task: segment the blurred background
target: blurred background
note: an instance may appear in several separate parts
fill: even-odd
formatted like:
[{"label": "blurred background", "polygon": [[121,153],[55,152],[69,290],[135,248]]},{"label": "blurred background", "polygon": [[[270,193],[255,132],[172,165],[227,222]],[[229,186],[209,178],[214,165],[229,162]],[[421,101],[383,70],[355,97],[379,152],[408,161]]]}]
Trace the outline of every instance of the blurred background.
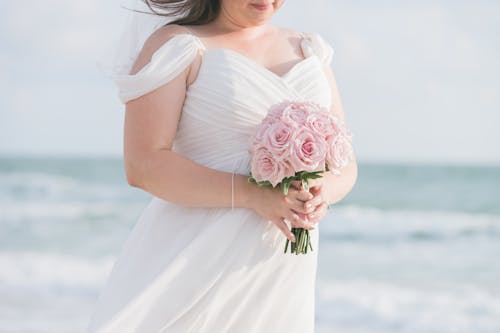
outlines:
[{"label": "blurred background", "polygon": [[[297,30],[320,33],[334,48],[333,66],[347,119],[353,133],[360,173],[354,190],[322,220],[317,287],[317,332],[370,333],[402,332],[469,333],[500,332],[500,95],[500,2],[491,0],[379,1],[307,0],[286,2],[271,23]],[[98,1],[43,0],[30,3],[0,0],[0,332],[83,332],[95,302],[123,242],[152,196],[127,185],[122,162],[123,110],[112,82],[97,67],[119,35],[127,14],[118,0]]]}]

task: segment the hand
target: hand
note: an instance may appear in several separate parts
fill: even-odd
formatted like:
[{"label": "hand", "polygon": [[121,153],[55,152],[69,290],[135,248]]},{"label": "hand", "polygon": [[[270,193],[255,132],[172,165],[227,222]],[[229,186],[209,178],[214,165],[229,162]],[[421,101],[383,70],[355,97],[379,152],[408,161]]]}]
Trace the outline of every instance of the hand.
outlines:
[{"label": "hand", "polygon": [[260,187],[254,184],[250,184],[250,207],[266,219],[272,221],[285,235],[290,241],[295,242],[295,237],[284,220],[289,221],[292,227],[308,229],[309,230],[314,228],[312,224],[299,217],[307,212],[303,203],[314,198],[313,194],[303,189],[290,188],[288,194],[285,196],[279,187],[274,188],[266,186]]},{"label": "hand", "polygon": [[[315,224],[321,220],[327,213],[328,209],[328,205],[324,195],[323,189],[324,179],[322,176],[322,178],[308,179],[308,183],[309,191],[313,196],[313,198],[305,201],[304,206],[305,211],[301,214],[299,214],[300,218],[309,222],[310,223]],[[291,184],[295,190],[302,190],[302,183],[299,181],[293,181]]]}]

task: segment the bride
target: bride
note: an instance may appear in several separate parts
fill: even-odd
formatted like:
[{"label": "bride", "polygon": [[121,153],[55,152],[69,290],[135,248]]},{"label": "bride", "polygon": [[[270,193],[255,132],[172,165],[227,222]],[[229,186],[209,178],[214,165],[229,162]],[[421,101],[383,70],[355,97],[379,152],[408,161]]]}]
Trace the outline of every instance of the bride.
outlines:
[{"label": "bride", "polygon": [[[285,100],[313,100],[327,107],[333,115],[345,118],[331,66],[333,49],[319,34],[298,32],[267,23],[279,9],[284,0],[193,0],[189,1],[145,0],[154,12],[183,14],[181,18],[159,27],[147,39],[128,72],[115,77],[121,101],[126,105],[124,137],[124,162],[128,183],[151,194],[153,198],[141,215],[123,246],[97,302],[86,332],[199,332],[203,333],[288,332],[312,333],[314,329],[315,283],[318,251],[319,221],[326,215],[327,209],[349,193],[357,179],[357,166],[355,158],[338,175],[326,171],[322,178],[310,180],[308,192],[295,183],[286,196],[277,188],[261,187],[249,182],[249,138],[272,104]],[[285,240],[295,241],[290,226],[309,230],[314,251],[298,255],[283,252]]]}]

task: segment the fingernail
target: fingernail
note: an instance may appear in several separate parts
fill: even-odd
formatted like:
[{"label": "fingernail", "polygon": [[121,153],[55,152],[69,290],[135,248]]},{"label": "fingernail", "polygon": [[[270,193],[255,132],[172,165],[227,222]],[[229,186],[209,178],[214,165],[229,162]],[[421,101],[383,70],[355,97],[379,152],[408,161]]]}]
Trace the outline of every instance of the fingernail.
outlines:
[{"label": "fingernail", "polygon": [[294,235],[292,235],[291,239],[292,237],[292,242],[296,242],[296,239]]},{"label": "fingernail", "polygon": [[310,218],[314,218],[317,216],[314,214],[310,214],[309,216]]},{"label": "fingernail", "polygon": [[311,208],[312,207],[311,203],[307,203],[306,206],[306,208]]}]

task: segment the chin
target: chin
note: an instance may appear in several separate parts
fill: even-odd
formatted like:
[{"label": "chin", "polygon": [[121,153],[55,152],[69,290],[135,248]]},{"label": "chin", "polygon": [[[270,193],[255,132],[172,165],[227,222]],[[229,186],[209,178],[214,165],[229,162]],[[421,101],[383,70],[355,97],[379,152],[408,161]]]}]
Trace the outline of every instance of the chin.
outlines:
[{"label": "chin", "polygon": [[257,22],[260,24],[267,22],[274,16],[275,12],[275,10],[274,9],[270,9],[270,10],[264,13],[256,13],[258,14],[253,13],[253,14],[249,19],[252,23],[256,23]]},{"label": "chin", "polygon": [[274,13],[269,13],[265,15],[254,16],[249,20],[256,22],[265,22],[269,21],[273,17]]}]

